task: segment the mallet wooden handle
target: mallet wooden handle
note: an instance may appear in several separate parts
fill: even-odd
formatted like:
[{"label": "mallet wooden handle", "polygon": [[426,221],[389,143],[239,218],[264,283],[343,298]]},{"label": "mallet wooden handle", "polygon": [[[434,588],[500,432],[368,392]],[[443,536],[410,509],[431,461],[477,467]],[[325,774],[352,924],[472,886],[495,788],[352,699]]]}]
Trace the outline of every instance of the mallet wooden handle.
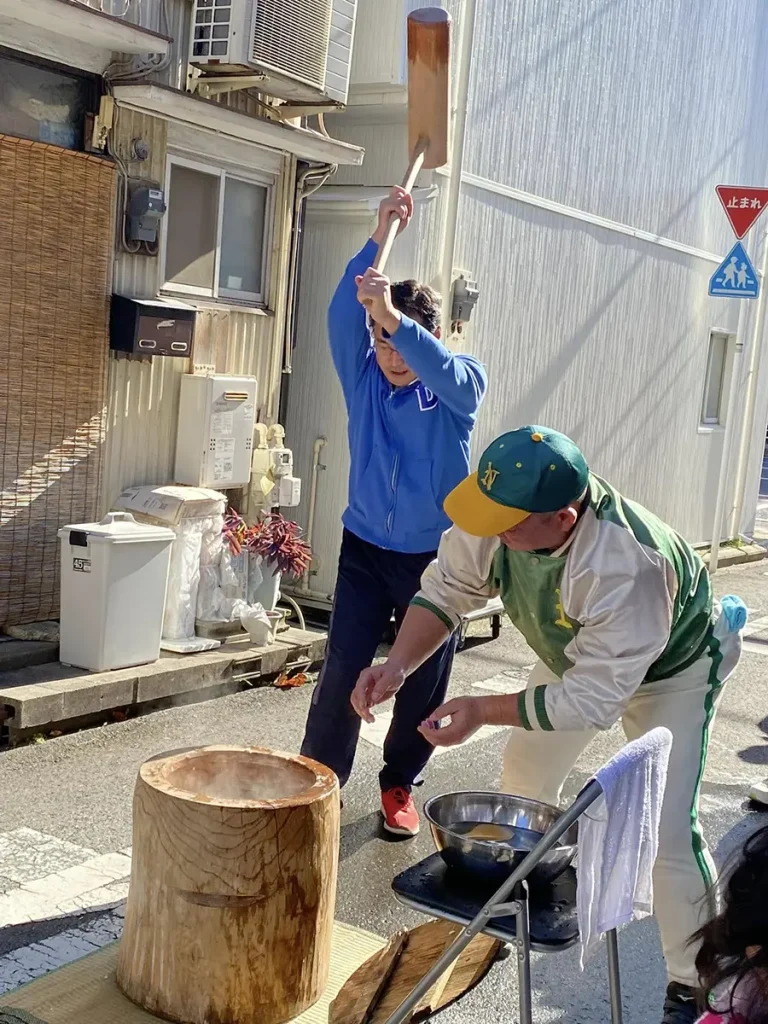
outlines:
[{"label": "mallet wooden handle", "polygon": [[[429,139],[421,138],[414,149],[408,169],[402,183],[402,188],[409,194],[412,190],[416,180],[422,168],[429,145]],[[383,272],[401,223],[400,218],[393,214],[386,235],[380,246],[373,264],[373,269],[380,273]]]}]

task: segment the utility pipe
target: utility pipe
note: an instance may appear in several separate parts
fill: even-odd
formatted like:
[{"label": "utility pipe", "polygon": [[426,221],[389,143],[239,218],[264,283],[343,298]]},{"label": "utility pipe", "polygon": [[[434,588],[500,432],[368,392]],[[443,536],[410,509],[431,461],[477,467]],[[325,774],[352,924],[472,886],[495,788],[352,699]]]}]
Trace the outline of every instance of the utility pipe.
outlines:
[{"label": "utility pipe", "polygon": [[299,587],[293,587],[281,588],[281,594],[287,593],[298,598],[306,603],[313,601],[321,605],[325,608],[331,608],[333,601],[333,593],[324,592],[312,589],[303,590],[299,581]]},{"label": "utility pipe", "polygon": [[[307,168],[297,176],[295,192],[289,273],[284,331],[283,362],[282,374],[286,375],[292,373],[292,351],[294,336],[295,309],[297,305],[299,272],[298,268],[301,231],[300,221],[302,206],[305,199],[319,189],[337,169],[337,165],[325,164]],[[311,186],[307,186],[307,182],[319,177],[320,181]]]},{"label": "utility pipe", "polygon": [[281,591],[279,600],[280,600],[288,604],[293,610],[297,617],[299,624],[299,628],[302,630],[306,630],[306,623],[304,615],[300,606],[289,594]]},{"label": "utility pipe", "polygon": [[760,295],[756,303],[757,308],[752,335],[750,342],[751,348],[745,388],[745,408],[741,432],[737,462],[737,472],[734,493],[734,503],[731,521],[731,531],[734,536],[741,532],[741,520],[743,512],[747,479],[750,467],[751,444],[754,433],[757,395],[761,362],[765,344],[763,336],[765,325],[766,295],[766,275],[768,271],[768,231],[764,231],[761,238],[762,249],[760,257],[759,279],[761,287]]},{"label": "utility pipe", "polygon": [[739,376],[742,364],[744,343],[748,315],[747,300],[742,300],[739,315],[734,351],[732,357],[725,426],[719,474],[710,552],[709,572],[711,576],[717,571],[722,530],[731,461],[731,450],[735,434],[736,408],[739,386]]},{"label": "utility pipe", "polygon": [[453,275],[455,259],[459,207],[461,195],[468,101],[476,17],[477,0],[464,0],[461,24],[458,76],[457,80],[448,192],[443,230],[442,263],[440,278],[440,290],[443,298],[442,321],[442,335],[445,340],[450,337]]},{"label": "utility pipe", "polygon": [[[322,436],[315,439],[313,446],[313,456],[308,519],[306,534],[306,541],[311,547],[313,534],[318,484],[318,473],[326,467],[320,465],[321,450],[328,444],[326,437]],[[300,590],[304,595],[309,593],[309,582],[311,567],[311,563],[303,573]]]}]

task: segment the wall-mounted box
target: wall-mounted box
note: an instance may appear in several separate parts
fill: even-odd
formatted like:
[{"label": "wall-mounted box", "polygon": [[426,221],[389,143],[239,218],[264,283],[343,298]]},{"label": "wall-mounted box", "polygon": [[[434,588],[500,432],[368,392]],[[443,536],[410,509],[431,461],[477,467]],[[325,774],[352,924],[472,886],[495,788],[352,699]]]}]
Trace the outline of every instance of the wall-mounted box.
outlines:
[{"label": "wall-mounted box", "polygon": [[166,356],[189,358],[192,353],[196,312],[195,308],[186,304],[157,299],[151,300],[135,299],[116,294],[112,296],[110,318],[110,349],[135,355]]}]

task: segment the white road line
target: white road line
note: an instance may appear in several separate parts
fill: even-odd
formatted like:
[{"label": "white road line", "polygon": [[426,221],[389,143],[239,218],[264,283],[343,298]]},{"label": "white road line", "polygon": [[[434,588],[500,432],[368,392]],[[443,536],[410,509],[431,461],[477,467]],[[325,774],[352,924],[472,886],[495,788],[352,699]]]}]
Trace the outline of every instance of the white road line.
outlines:
[{"label": "white road line", "polygon": [[80,847],[52,836],[27,828],[21,828],[0,835],[0,875],[18,883],[24,883],[66,868],[86,862],[97,855],[95,850]]},{"label": "white road line", "polygon": [[[386,711],[377,715],[373,724],[362,723],[360,736],[367,742],[383,750],[385,739],[392,720],[392,711]],[[500,731],[504,731],[505,727],[493,726],[484,726],[476,733],[461,744],[450,747],[435,747],[435,755],[441,755],[479,741],[486,739]]]},{"label": "white road line", "polygon": [[532,666],[525,666],[507,670],[487,679],[474,682],[473,687],[501,694],[511,694],[516,693],[525,688]]},{"label": "white road line", "polygon": [[91,849],[79,847],[56,838],[30,829],[19,829],[0,835],[0,875],[18,883],[18,887],[0,895],[0,928],[32,923],[85,913],[115,905],[126,898],[131,867],[130,850],[102,855]]},{"label": "white road line", "polygon": [[751,640],[747,637],[744,638],[742,647],[744,652],[764,656],[768,654],[768,645],[765,641]]}]

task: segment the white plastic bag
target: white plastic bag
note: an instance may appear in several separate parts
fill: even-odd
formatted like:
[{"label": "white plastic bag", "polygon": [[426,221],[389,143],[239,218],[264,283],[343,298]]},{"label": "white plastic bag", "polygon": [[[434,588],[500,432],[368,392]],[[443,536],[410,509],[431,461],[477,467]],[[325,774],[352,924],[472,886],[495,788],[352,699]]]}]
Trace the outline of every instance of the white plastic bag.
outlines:
[{"label": "white plastic bag", "polygon": [[268,645],[272,636],[272,625],[266,612],[261,604],[248,606],[246,610],[240,613],[240,622],[244,629],[249,633],[251,641],[255,646],[263,647]]},{"label": "white plastic bag", "polygon": [[239,554],[234,554],[226,543],[222,550],[220,561],[220,584],[226,597],[246,601],[248,600],[248,583],[249,555],[248,550],[244,548]]},{"label": "white plastic bag", "polygon": [[176,536],[171,549],[169,574],[163,624],[163,638],[174,641],[185,640],[194,637],[195,629],[195,612],[197,601],[197,593],[200,580],[200,561],[204,520],[182,520],[174,529]]}]

